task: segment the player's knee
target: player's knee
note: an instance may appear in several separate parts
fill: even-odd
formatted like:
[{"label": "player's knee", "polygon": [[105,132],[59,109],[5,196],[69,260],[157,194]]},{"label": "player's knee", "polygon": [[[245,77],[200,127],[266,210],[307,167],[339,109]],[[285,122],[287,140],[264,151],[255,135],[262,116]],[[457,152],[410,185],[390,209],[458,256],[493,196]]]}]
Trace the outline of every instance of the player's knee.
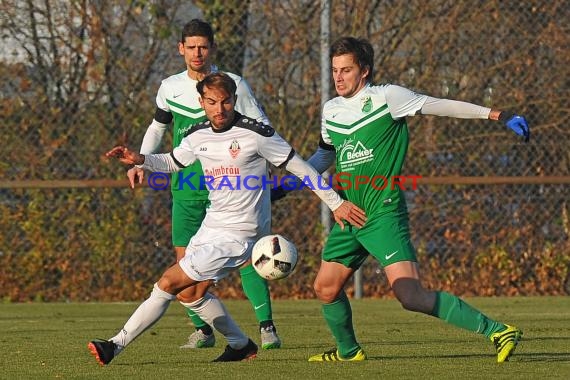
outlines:
[{"label": "player's knee", "polygon": [[159,288],[171,294],[173,294],[177,293],[174,285],[175,285],[168,276],[164,275],[159,279],[158,284]]},{"label": "player's knee", "polygon": [[397,298],[401,304],[404,309],[409,311],[413,311],[415,312],[420,311],[420,303],[418,302],[418,298],[413,294],[407,293],[403,293],[405,294],[396,294]]},{"label": "player's knee", "polygon": [[192,287],[187,288],[177,294],[177,298],[179,302],[186,303],[191,303],[197,300],[202,297],[197,295],[196,287],[192,286]]},{"label": "player's knee", "polygon": [[196,301],[202,297],[197,297],[195,293],[193,294],[183,294],[183,291],[176,296],[178,301],[182,302],[183,303],[192,303]]},{"label": "player's knee", "polygon": [[433,302],[430,300],[429,293],[423,289],[419,289],[418,291],[406,291],[396,292],[396,296],[403,308],[409,311],[424,313],[429,314],[433,309]]},{"label": "player's knee", "polygon": [[424,289],[418,279],[413,279],[405,278],[396,280],[392,285],[392,288],[396,297],[404,309],[416,312],[429,312],[427,305],[429,292]]},{"label": "player's knee", "polygon": [[155,298],[153,299],[160,298],[166,299],[170,301],[175,300],[175,296],[167,291],[160,288],[160,285],[156,282],[153,287],[153,289],[151,293],[150,298]]},{"label": "player's knee", "polygon": [[322,282],[317,279],[314,283],[313,287],[316,294],[319,300],[324,303],[329,303],[334,301],[338,295],[340,290],[335,287],[328,284]]}]

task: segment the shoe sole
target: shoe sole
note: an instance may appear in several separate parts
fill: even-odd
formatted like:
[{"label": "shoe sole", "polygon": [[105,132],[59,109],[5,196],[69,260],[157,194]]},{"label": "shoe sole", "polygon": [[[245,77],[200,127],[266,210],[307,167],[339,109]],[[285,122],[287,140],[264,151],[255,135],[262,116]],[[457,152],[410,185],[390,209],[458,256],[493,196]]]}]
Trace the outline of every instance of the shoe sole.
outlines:
[{"label": "shoe sole", "polygon": [[257,353],[253,353],[240,360],[232,360],[220,361],[215,360],[212,362],[240,362],[249,361],[254,359],[257,358]]},{"label": "shoe sole", "polygon": [[359,362],[367,360],[367,357],[363,350],[359,350],[352,358],[348,359],[343,359],[341,358],[336,354],[333,356],[337,359],[331,360],[325,360],[326,354],[328,353],[319,354],[321,355],[316,355],[309,357],[308,362],[325,362],[329,363],[334,362]]},{"label": "shoe sole", "polygon": [[308,360],[308,362],[312,362],[329,363],[337,363],[356,362],[360,362],[365,361],[367,360],[366,356],[365,358],[356,360],[352,359],[353,360],[322,360],[321,358],[317,359],[312,359],[312,361],[310,357]]},{"label": "shoe sole", "polygon": [[273,349],[277,349],[281,348],[281,344],[279,343],[267,343],[269,344],[262,345],[262,349],[268,350]]},{"label": "shoe sole", "polygon": [[95,358],[98,363],[102,366],[106,365],[105,364],[101,359],[97,350],[94,344],[90,342],[87,346],[90,352]]}]

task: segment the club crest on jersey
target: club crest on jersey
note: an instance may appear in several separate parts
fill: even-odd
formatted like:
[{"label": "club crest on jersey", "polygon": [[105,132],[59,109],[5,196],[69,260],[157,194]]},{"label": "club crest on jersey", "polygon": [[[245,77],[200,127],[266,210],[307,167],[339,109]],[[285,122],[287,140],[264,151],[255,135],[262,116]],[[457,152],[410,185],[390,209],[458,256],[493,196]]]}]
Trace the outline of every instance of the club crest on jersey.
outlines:
[{"label": "club crest on jersey", "polygon": [[238,155],[239,154],[241,149],[237,140],[233,140],[229,148],[229,152],[232,158],[235,159]]},{"label": "club crest on jersey", "polygon": [[366,96],[362,98],[361,97],[361,101],[362,107],[361,108],[362,112],[367,113],[371,111],[373,106],[372,101],[370,96]]}]

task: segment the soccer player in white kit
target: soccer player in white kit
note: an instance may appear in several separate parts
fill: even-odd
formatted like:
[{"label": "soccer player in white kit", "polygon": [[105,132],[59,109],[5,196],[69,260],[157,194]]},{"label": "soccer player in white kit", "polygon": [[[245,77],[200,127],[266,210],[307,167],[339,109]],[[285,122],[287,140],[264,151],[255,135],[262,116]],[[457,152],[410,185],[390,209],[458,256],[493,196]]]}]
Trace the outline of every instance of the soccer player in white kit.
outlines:
[{"label": "soccer player in white kit", "polygon": [[[200,159],[210,189],[209,196],[211,205],[199,230],[189,243],[185,255],[179,262],[168,269],[154,286],[149,298],[138,307],[118,334],[108,340],[96,340],[89,342],[88,348],[102,366],[107,364],[138,336],[159,320],[178,293],[189,287],[205,282],[211,283],[223,278],[249,261],[253,244],[261,237],[270,233],[270,193],[266,181],[268,163],[285,168],[300,178],[307,179],[312,183],[318,183],[318,173],[295,153],[293,149],[270,127],[240,114],[234,110],[236,98],[236,85],[234,80],[225,73],[210,73],[197,85],[201,104],[209,120],[193,126],[177,148],[166,154],[141,155],[119,145],[107,153],[107,157],[115,157],[125,164],[142,166],[153,171],[175,172]],[[198,300],[191,303],[180,302],[225,336],[228,343],[224,352],[215,361],[239,361],[255,357],[257,353],[257,345],[242,332],[227,312],[219,299],[204,289]],[[344,228],[344,220],[354,226],[363,226],[366,219],[364,212],[350,202],[342,200],[332,189],[312,189],[332,210],[336,221]]]},{"label": "soccer player in white kit", "polygon": [[[207,73],[219,71],[212,62],[216,49],[214,32],[210,24],[200,19],[194,19],[183,26],[177,52],[184,58],[186,70],[163,80],[157,94],[155,115],[144,136],[140,150],[140,154],[150,154],[158,152],[164,134],[171,124],[173,149],[178,146],[190,127],[199,122],[207,120],[205,113],[200,104],[196,85]],[[191,238],[200,227],[209,205],[208,190],[200,187],[199,179],[203,173],[201,165],[198,161],[183,170],[172,175],[171,187],[172,193],[172,241],[177,261],[181,259]],[[281,342],[273,321],[271,299],[267,281],[259,276],[250,264],[239,269],[243,291],[250,302],[259,324],[262,349],[280,348]],[[234,108],[242,114],[268,125],[269,121],[246,81],[238,75],[226,73],[236,81],[238,97]],[[215,346],[215,337],[211,327],[190,310],[185,309],[196,330],[190,334],[186,343],[179,348],[206,348]],[[143,183],[144,171],[136,166],[128,170],[127,174],[132,188],[136,182]],[[178,297],[190,303],[195,300],[196,288],[190,288]],[[189,184],[179,180],[180,178],[189,179]]]}]

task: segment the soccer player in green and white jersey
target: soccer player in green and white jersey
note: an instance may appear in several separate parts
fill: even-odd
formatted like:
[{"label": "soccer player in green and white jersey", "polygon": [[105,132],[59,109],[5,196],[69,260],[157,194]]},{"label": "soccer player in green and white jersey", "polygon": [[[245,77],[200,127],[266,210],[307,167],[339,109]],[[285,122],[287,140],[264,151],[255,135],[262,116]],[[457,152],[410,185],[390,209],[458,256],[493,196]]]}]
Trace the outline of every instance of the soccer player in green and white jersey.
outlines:
[{"label": "soccer player in green and white jersey", "polygon": [[[173,127],[173,147],[177,147],[191,126],[206,119],[206,115],[199,102],[199,94],[195,85],[208,74],[218,70],[212,62],[216,47],[213,30],[210,23],[194,18],[183,27],[178,45],[178,51],[185,61],[187,70],[169,77],[162,81],[156,98],[157,108],[152,122],[145,133],[140,151],[141,154],[151,154],[157,152],[164,133],[171,122]],[[200,179],[203,174],[201,165],[198,161],[181,172],[172,174],[171,186],[173,199],[172,214],[172,240],[178,262],[184,256],[186,247],[199,228],[205,215],[208,204],[208,191],[200,188]],[[259,276],[252,265],[245,265],[240,271],[244,292],[250,301],[260,325],[261,341],[262,348],[267,349],[279,348],[281,343],[272,319],[271,301],[267,281]],[[238,75],[227,73],[236,82],[237,90],[236,110],[241,113],[265,124],[270,125],[267,117],[255,98],[246,81]],[[196,329],[181,348],[199,348],[212,347],[215,343],[215,336],[211,327],[192,311],[186,310]],[[137,166],[127,171],[132,188],[136,182],[143,183],[144,171]],[[192,287],[177,295],[187,302],[195,301],[196,288]]]},{"label": "soccer player in green and white jersey", "polygon": [[[325,103],[322,116],[321,139],[318,150],[308,161],[321,173],[329,167],[336,158],[336,173],[342,173],[344,197],[363,209],[368,216],[363,228],[350,227],[342,230],[335,225],[331,231],[322,254],[321,265],[314,284],[315,291],[322,304],[323,315],[338,345],[333,350],[309,357],[309,361],[362,361],[367,357],[356,339],[353,327],[351,306],[343,288],[347,281],[371,253],[381,264],[395,295],[405,309],[434,316],[456,326],[484,335],[494,343],[500,363],[506,361],[514,351],[522,333],[521,329],[492,320],[459,298],[446,292],[428,290],[422,287],[415,251],[410,238],[407,208],[403,192],[399,186],[387,186],[381,191],[383,183],[362,184],[367,181],[372,182],[374,177],[392,179],[400,174],[407,150],[409,139],[405,117],[421,114],[471,119],[501,120],[516,133],[528,139],[530,135],[529,128],[524,117],[464,102],[436,98],[415,93],[403,87],[392,85],[372,86],[374,51],[369,41],[344,36],[331,46],[332,73],[336,90],[339,96]],[[281,189],[274,192],[272,200],[285,193]]]}]

